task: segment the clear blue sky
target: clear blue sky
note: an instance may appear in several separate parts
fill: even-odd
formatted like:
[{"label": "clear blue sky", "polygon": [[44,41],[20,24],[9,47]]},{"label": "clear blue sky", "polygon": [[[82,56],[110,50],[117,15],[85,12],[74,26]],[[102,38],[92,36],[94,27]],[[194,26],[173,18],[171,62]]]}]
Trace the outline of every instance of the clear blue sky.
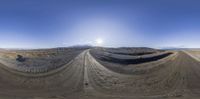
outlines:
[{"label": "clear blue sky", "polygon": [[143,46],[160,48],[165,47],[200,47],[200,0],[78,0],[8,0],[0,0],[0,48],[42,48],[66,46],[87,44],[96,45],[95,40],[100,39],[104,42],[100,46],[109,46],[113,47],[126,46]]}]

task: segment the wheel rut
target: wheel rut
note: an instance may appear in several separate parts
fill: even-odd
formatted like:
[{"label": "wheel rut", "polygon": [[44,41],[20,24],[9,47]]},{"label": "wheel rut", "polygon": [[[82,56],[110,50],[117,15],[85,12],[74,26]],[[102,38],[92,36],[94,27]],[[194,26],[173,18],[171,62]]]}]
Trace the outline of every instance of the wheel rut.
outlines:
[{"label": "wheel rut", "polygon": [[83,52],[84,54],[83,53],[84,57],[84,81],[83,79],[84,92],[87,94],[93,91],[94,91],[94,89],[91,84],[88,76],[88,62],[87,57],[89,56],[87,56],[89,52],[89,50],[87,50]]}]

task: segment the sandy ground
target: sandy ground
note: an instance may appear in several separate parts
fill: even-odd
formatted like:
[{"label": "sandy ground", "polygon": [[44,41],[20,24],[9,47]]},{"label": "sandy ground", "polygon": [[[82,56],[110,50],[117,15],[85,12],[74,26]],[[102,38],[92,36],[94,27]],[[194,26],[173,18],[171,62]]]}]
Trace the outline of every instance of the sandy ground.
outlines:
[{"label": "sandy ground", "polygon": [[185,50],[184,52],[191,56],[193,58],[197,60],[198,61],[200,61],[200,51],[198,50]]},{"label": "sandy ground", "polygon": [[147,63],[136,67],[139,67],[138,71],[142,70],[142,74],[128,74],[118,73],[111,70],[100,64],[89,52],[89,50],[86,50],[83,52],[74,59],[67,64],[61,67],[61,69],[57,69],[50,72],[38,75],[31,75],[29,74],[16,72],[8,68],[1,64],[0,67],[0,99],[167,99],[165,98],[174,99],[198,99],[200,96],[200,63],[192,57],[185,52],[181,51],[167,57],[161,61],[158,61],[154,63]]}]

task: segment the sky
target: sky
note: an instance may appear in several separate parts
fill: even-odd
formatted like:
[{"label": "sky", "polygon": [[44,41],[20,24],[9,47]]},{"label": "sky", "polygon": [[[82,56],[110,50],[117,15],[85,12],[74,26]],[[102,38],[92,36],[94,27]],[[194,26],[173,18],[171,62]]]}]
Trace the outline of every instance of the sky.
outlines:
[{"label": "sky", "polygon": [[77,45],[87,45],[111,47],[147,47],[160,48],[177,47],[200,48],[200,5],[200,0],[0,0],[0,48],[42,48],[63,47]]}]

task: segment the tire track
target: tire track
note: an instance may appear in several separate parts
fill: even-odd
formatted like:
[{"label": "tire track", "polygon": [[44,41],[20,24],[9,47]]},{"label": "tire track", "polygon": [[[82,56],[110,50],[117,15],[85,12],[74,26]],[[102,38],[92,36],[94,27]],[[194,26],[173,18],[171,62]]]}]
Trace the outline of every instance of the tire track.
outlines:
[{"label": "tire track", "polygon": [[84,54],[84,79],[83,84],[84,82],[83,86],[84,84],[84,92],[87,94],[93,91],[94,91],[94,89],[91,84],[88,76],[88,61],[87,59],[88,55],[87,57],[89,50],[87,50],[83,52]]},{"label": "tire track", "polygon": [[[2,94],[6,95],[13,96],[11,95],[24,96],[48,96],[64,94],[66,95],[73,94],[76,92],[81,92],[83,88],[83,83],[82,85],[83,80],[83,76],[84,70],[83,66],[84,60],[83,62],[84,55],[82,55],[83,53],[79,55],[68,64],[65,65],[58,69],[52,71],[55,71],[53,72],[47,72],[47,74],[43,74],[35,75],[34,74],[30,75],[25,73],[22,75],[17,72],[10,72],[10,70],[8,69],[0,68],[0,97]],[[2,64],[1,67],[3,67]]]},{"label": "tire track", "polygon": [[164,62],[158,64],[154,64],[155,66],[146,67],[149,65],[141,65],[145,68],[142,70],[146,72],[139,74],[121,74],[113,71],[107,68],[102,65],[91,55],[90,56],[89,50],[85,50],[76,57],[71,63],[61,70],[57,72],[50,75],[38,76],[26,76],[16,75],[1,68],[0,71],[0,95],[16,95],[16,97],[21,97],[28,96],[26,97],[39,96],[61,96],[65,97],[70,96],[80,95],[80,98],[92,98],[96,97],[117,98],[158,98],[168,97],[170,98],[179,97],[181,98],[186,96],[191,97],[200,97],[200,63],[194,59],[190,57],[187,53],[181,51],[175,56],[170,58]]},{"label": "tire track", "polygon": [[[194,96],[198,96],[200,95],[194,93],[200,92],[200,86],[197,85],[200,81],[198,77],[200,77],[200,72],[199,74],[200,69],[200,65],[199,62],[193,59],[189,56],[183,52],[178,52],[178,54],[176,58],[166,62],[166,63],[153,67],[153,68],[162,67],[158,69],[154,69],[157,71],[152,71],[145,73],[147,74],[135,75],[126,75],[117,73],[110,70],[106,68],[96,61],[92,56],[88,54],[90,65],[89,71],[90,73],[89,78],[91,81],[94,89],[105,94],[107,94],[115,96],[147,96],[154,96],[181,97],[189,95]],[[197,88],[194,87],[196,86]]]}]

